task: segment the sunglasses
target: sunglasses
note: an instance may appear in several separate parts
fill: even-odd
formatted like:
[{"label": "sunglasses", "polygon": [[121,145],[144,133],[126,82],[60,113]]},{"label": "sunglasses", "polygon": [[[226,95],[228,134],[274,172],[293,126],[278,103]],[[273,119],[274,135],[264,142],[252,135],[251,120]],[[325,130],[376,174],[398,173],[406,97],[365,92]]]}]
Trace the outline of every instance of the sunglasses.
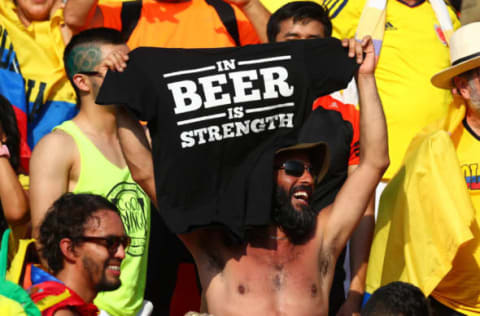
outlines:
[{"label": "sunglasses", "polygon": [[128,236],[111,236],[101,237],[85,236],[81,236],[77,238],[77,239],[83,242],[91,242],[105,247],[108,251],[110,255],[114,255],[117,251],[121,244],[126,251],[131,243],[131,238]]},{"label": "sunglasses", "polygon": [[101,73],[97,71],[80,71],[76,73],[81,74],[89,76],[101,76]]},{"label": "sunglasses", "polygon": [[286,174],[292,176],[297,177],[301,177],[304,173],[306,169],[315,180],[316,177],[316,171],[311,164],[304,164],[303,162],[296,160],[287,160],[280,166],[276,168],[279,169],[284,169]]}]

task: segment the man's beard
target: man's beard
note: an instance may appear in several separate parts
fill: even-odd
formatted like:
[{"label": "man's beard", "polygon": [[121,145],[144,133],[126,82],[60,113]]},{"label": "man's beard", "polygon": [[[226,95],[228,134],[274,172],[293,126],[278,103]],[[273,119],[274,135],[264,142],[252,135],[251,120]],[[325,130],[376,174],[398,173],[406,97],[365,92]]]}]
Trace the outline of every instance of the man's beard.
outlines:
[{"label": "man's beard", "polygon": [[108,281],[106,274],[106,270],[109,263],[108,261],[105,262],[102,268],[102,264],[96,262],[88,257],[84,257],[82,260],[85,268],[87,271],[91,279],[94,274],[101,273],[101,278],[95,285],[95,290],[98,292],[115,290],[120,287],[121,283],[120,279],[116,280]]},{"label": "man's beard", "polygon": [[300,186],[292,187],[288,195],[286,191],[282,188],[277,186],[276,193],[276,197],[274,205],[272,217],[274,221],[285,233],[291,242],[295,244],[301,244],[310,239],[316,227],[316,214],[310,205],[301,207],[303,208],[299,211],[295,210],[291,202],[291,198],[296,190],[301,189],[311,193],[310,187]]}]

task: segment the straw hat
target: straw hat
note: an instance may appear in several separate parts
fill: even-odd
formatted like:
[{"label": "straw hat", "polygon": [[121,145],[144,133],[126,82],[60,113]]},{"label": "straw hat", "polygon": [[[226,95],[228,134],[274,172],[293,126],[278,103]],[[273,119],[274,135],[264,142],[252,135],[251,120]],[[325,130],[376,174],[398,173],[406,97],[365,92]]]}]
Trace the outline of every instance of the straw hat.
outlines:
[{"label": "straw hat", "polygon": [[431,80],[432,84],[437,87],[447,89],[453,88],[452,78],[473,69],[480,67],[480,22],[474,22],[461,27],[454,32],[450,40],[450,57],[452,66],[434,75]]}]

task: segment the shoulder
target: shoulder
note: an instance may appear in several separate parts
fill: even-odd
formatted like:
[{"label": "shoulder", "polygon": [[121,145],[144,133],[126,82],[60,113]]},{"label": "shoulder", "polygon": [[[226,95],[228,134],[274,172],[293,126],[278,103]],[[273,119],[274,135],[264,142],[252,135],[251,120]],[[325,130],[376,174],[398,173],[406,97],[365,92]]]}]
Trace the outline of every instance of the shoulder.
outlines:
[{"label": "shoulder", "polygon": [[60,129],[56,129],[42,138],[39,142],[35,147],[32,153],[31,161],[31,165],[35,166],[36,162],[40,161],[43,164],[45,160],[57,163],[61,160],[65,160],[67,161],[72,160],[75,156],[77,151],[76,148],[76,144],[72,136]]},{"label": "shoulder", "polygon": [[35,147],[32,154],[33,155],[40,152],[48,151],[52,153],[59,152],[64,152],[69,149],[76,144],[72,136],[66,132],[60,129],[56,129],[42,138]]}]

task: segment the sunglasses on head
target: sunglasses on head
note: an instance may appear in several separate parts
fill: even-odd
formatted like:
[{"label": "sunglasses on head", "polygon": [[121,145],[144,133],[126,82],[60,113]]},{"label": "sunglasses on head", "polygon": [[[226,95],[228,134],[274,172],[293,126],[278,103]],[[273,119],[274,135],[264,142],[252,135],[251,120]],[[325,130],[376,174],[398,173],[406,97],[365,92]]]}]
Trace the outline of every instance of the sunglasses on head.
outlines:
[{"label": "sunglasses on head", "polygon": [[307,170],[313,178],[316,178],[316,172],[312,165],[308,164],[304,164],[303,162],[296,160],[287,160],[280,166],[276,168],[279,169],[284,169],[286,174],[292,176],[297,177],[301,177],[304,173],[305,170]]},{"label": "sunglasses on head", "polygon": [[98,244],[105,247],[108,251],[110,255],[114,255],[117,251],[119,246],[122,245],[125,250],[128,248],[131,242],[131,238],[128,236],[109,236],[103,237],[85,236],[81,236],[77,238],[77,239],[83,242],[90,242]]}]

